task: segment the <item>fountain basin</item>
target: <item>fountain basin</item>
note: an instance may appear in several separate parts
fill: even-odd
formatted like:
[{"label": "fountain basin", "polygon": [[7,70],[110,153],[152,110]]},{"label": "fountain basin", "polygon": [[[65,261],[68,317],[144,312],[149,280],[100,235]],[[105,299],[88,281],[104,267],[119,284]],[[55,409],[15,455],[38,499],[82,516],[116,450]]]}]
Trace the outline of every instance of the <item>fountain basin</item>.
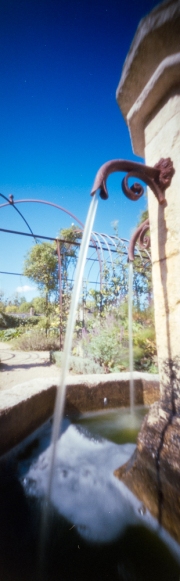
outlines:
[{"label": "fountain basin", "polygon": [[[64,581],[72,581],[75,574],[78,581],[103,578],[109,577],[113,581],[156,580],[169,581],[171,572],[175,580],[180,572],[177,545],[171,546],[165,532],[159,530],[158,522],[153,520],[143,504],[121,483],[114,476],[113,472],[120,463],[124,464],[132,455],[136,444],[128,443],[124,446],[114,443],[111,437],[105,441],[106,433],[100,433],[100,439],[94,434],[87,436],[91,426],[86,424],[87,416],[91,421],[96,415],[93,411],[95,407],[99,410],[98,415],[104,417],[111,414],[110,409],[119,405],[121,420],[127,415],[125,402],[129,403],[129,373],[115,376],[85,377],[68,377],[68,383],[65,415],[71,417],[76,425],[72,425],[66,416],[64,420],[65,425],[58,451],[58,463],[57,467],[58,491],[54,490],[53,504],[54,508],[48,527],[47,549],[44,555],[44,570],[38,572],[38,558],[39,536],[41,528],[41,486],[47,467],[48,456],[46,424],[11,453],[3,456],[0,463],[1,475],[1,530],[5,527],[2,546],[0,550],[2,554],[1,577],[16,581],[32,581],[36,575],[44,581],[58,581],[60,572]],[[30,432],[43,422],[46,416],[52,415],[56,390],[56,381],[39,380],[27,382],[4,392],[1,402],[0,428],[3,442],[7,437],[9,449],[22,440],[22,432]],[[148,404],[154,397],[158,398],[158,379],[148,375],[137,373],[135,383],[135,401]],[[39,433],[45,428],[45,450],[38,450]],[[23,473],[17,478],[17,464],[23,462]],[[39,475],[35,476],[36,457],[40,470]],[[40,495],[32,492],[36,480]],[[32,457],[32,468],[27,466]],[[10,549],[11,561],[8,557]],[[2,449],[7,448],[7,442]]]},{"label": "fountain basin", "polygon": [[[123,465],[132,455],[135,449],[135,443],[127,443],[122,446],[105,439],[90,431],[90,425],[86,424],[87,418],[96,418],[95,411],[81,415],[74,426],[66,417],[63,421],[61,438],[57,443],[57,448],[47,533],[43,539],[43,561],[39,559],[40,541],[42,530],[41,513],[48,474],[49,459],[51,452],[49,445],[49,438],[51,431],[51,420],[45,423],[34,435],[27,439],[11,453],[4,456],[0,464],[0,479],[1,493],[0,516],[2,535],[0,550],[0,577],[9,581],[31,581],[35,579],[46,581],[75,581],[109,579],[113,581],[166,581],[179,579],[180,567],[178,547],[151,516],[144,506],[113,474],[115,469],[119,464]],[[107,418],[112,412],[104,410],[96,414]],[[127,411],[121,408],[119,415],[123,421]]]},{"label": "fountain basin", "polygon": [[[0,393],[0,431],[1,435],[0,448],[0,456],[13,448],[36,429],[53,414],[57,385],[57,378],[52,378],[50,381],[42,378],[25,382]],[[65,414],[77,415],[87,411],[101,410],[105,408],[128,407],[130,403],[129,396],[129,372],[104,375],[68,376],[65,409]],[[153,403],[159,399],[159,386],[158,375],[153,375],[146,373],[134,372],[135,405],[143,405],[147,406]]]}]

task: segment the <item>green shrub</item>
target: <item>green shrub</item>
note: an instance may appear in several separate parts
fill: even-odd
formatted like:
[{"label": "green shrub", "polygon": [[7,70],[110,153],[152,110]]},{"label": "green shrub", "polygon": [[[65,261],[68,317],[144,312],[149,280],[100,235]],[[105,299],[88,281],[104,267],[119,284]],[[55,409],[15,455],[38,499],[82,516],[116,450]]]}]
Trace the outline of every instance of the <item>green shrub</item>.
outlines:
[{"label": "green shrub", "polygon": [[155,332],[154,328],[150,327],[140,327],[134,334],[134,365],[135,369],[139,370],[145,370],[153,372],[153,368],[157,369],[155,364],[156,360],[156,349],[155,336]]},{"label": "green shrub", "polygon": [[39,320],[41,319],[37,316],[32,315],[32,316],[29,317],[25,319],[20,319],[19,326],[22,326],[26,328],[31,328],[39,325]]},{"label": "green shrub", "polygon": [[18,312],[18,306],[14,305],[9,305],[5,307],[5,310],[6,314],[10,314],[8,315],[14,314]]},{"label": "green shrub", "polygon": [[[84,358],[72,355],[70,358],[69,367],[69,371],[70,371],[75,374],[92,374],[103,373],[103,368],[99,365],[93,361],[93,359],[88,358]],[[62,359],[62,352],[51,352],[50,357],[50,361],[60,367],[61,367]]]},{"label": "green shrub", "polygon": [[0,330],[14,327],[18,326],[16,324],[16,317],[14,317],[5,313],[6,312],[1,312],[0,315]]},{"label": "green shrub", "polygon": [[16,349],[26,351],[33,350],[38,351],[48,350],[48,351],[57,349],[59,346],[59,340],[56,338],[51,336],[50,333],[46,338],[46,333],[42,330],[38,330],[34,329],[26,332],[22,334],[16,339],[13,342],[13,347]]},{"label": "green shrub", "polygon": [[23,318],[16,316],[9,315],[3,312],[4,313],[0,313],[0,330],[11,328],[16,328],[23,327],[21,328],[30,327],[38,324],[39,320],[39,317],[35,316],[27,317],[28,318]]},{"label": "green shrub", "polygon": [[[103,368],[104,372],[117,372],[125,370],[129,370],[129,351],[128,328],[127,305],[124,303],[112,313],[107,315],[101,320],[97,317],[92,319],[84,338],[82,342],[85,354],[91,357]],[[133,318],[133,340],[134,370],[157,372],[156,361],[156,353],[155,332],[150,311],[148,308],[145,312],[135,311]]]},{"label": "green shrub", "polygon": [[0,340],[6,342],[10,341],[15,338],[19,337],[22,333],[22,330],[18,328],[7,328],[9,329],[1,330],[0,333]]},{"label": "green shrub", "polygon": [[96,326],[92,327],[89,333],[88,332],[82,342],[85,355],[91,358],[101,367],[103,372],[107,373],[117,371],[123,371],[128,366],[128,352],[127,347],[126,334],[124,334],[124,344],[122,344],[121,335],[121,328],[118,327],[116,320],[113,317],[109,317],[101,322],[96,321]]},{"label": "green shrub", "polygon": [[34,303],[25,301],[21,303],[21,304],[18,308],[18,312],[21,313],[29,313],[31,308],[33,307],[33,304]]},{"label": "green shrub", "polygon": [[89,347],[88,351],[94,358],[96,362],[100,364],[103,368],[105,372],[115,371],[115,369],[120,371],[125,369],[128,364],[127,354],[127,350],[120,343],[120,339],[116,329],[101,328],[98,335],[94,335],[92,340],[89,343]]}]

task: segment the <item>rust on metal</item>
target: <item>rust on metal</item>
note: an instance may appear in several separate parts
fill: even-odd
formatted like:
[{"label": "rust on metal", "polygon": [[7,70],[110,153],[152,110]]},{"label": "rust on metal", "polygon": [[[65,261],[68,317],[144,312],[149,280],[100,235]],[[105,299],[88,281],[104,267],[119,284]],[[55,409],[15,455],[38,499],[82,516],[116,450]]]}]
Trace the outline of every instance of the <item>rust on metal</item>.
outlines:
[{"label": "rust on metal", "polygon": [[108,198],[108,192],[106,183],[107,179],[110,174],[118,171],[127,172],[127,174],[122,181],[122,188],[124,193],[130,200],[135,201],[139,199],[144,194],[144,187],[139,183],[135,182],[132,186],[128,186],[128,179],[131,177],[136,177],[141,180],[150,187],[161,205],[165,203],[165,190],[170,184],[174,171],[173,164],[170,158],[164,159],[162,158],[153,168],[137,162],[119,159],[109,161],[101,166],[96,175],[92,190],[90,195],[94,195],[97,190],[100,189],[100,196],[103,200]]},{"label": "rust on metal", "polygon": [[128,251],[128,260],[133,262],[134,258],[134,252],[137,241],[139,246],[142,250],[146,249],[147,250],[150,246],[150,237],[147,233],[150,227],[149,219],[146,219],[135,231],[132,237],[131,238]]},{"label": "rust on metal", "polygon": [[173,164],[170,158],[161,158],[159,161],[154,167],[160,171],[159,176],[159,184],[163,191],[164,189],[164,192],[166,188],[170,186],[171,182],[171,180],[175,172],[173,165]]}]

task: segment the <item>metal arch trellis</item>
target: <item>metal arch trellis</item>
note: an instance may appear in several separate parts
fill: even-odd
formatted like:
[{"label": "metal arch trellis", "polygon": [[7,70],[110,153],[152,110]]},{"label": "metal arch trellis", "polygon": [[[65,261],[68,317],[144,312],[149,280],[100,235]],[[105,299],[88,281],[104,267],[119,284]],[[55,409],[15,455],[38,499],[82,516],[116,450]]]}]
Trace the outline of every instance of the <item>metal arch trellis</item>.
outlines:
[{"label": "metal arch trellis", "polygon": [[[104,282],[103,276],[105,271],[105,265],[108,265],[109,273],[112,269],[112,275],[114,272],[114,264],[113,255],[117,255],[120,247],[122,248],[121,255],[123,254],[125,259],[127,260],[128,254],[128,240],[114,235],[108,235],[104,233],[93,232],[91,236],[91,247],[93,247],[97,255],[97,258],[93,260],[93,264],[99,262],[99,273],[94,282],[92,282],[96,288],[98,283],[100,288],[100,293],[102,293]],[[65,240],[55,239],[34,234],[31,228],[21,212],[18,211],[15,204],[24,203],[38,203],[48,205],[57,208],[57,209],[66,213],[74,219],[79,225],[76,232],[82,232],[83,228],[82,222],[72,212],[61,206],[50,201],[34,199],[24,199],[15,201],[12,195],[8,199],[0,193],[0,195],[7,200],[6,203],[1,204],[0,208],[11,205],[16,209],[26,224],[31,234],[23,233],[19,234],[33,236],[36,243],[38,238],[44,238],[54,240],[56,240],[58,261],[59,277],[59,293],[60,315],[60,349],[62,346],[62,286],[63,281],[61,265],[61,253],[60,248],[61,242],[70,242],[72,246],[72,241]],[[145,257],[146,263],[149,259],[149,255],[147,250],[144,246],[144,242],[140,231],[141,237],[140,243],[142,244],[143,252],[136,248],[135,254],[139,255],[143,265]],[[132,240],[134,240],[130,247],[133,246],[133,256],[134,254],[134,249],[139,235]],[[88,277],[86,277],[86,285],[90,284],[89,278],[92,267],[92,265],[89,270]],[[105,252],[108,254],[109,261],[105,257]],[[80,245],[79,241],[74,243],[74,245]],[[0,232],[5,230],[0,228]],[[73,271],[72,280],[74,277],[74,273]],[[100,277],[99,284],[98,281],[99,276]],[[89,258],[86,260],[92,260]]]},{"label": "metal arch trellis", "polygon": [[[11,195],[10,195],[9,199],[10,200],[5,203],[0,205],[0,208],[10,205],[13,205],[21,203],[38,203],[42,204],[49,205],[58,209],[66,213],[76,220],[77,223],[83,228],[84,226],[82,222],[71,212],[65,208],[59,205],[49,201],[38,199],[27,199],[17,200],[15,201],[13,196]],[[3,196],[0,192],[0,196],[4,197],[6,196]]]},{"label": "metal arch trellis", "polygon": [[[111,268],[113,265],[113,261],[112,254],[116,253],[119,245],[122,245],[124,248],[124,253],[126,257],[128,253],[128,240],[120,238],[120,237],[103,233],[92,232],[91,241],[97,254],[97,259],[99,263],[100,283],[100,289],[102,289],[103,283],[103,272],[105,264],[107,264],[107,260],[105,259],[104,252],[108,251]],[[33,233],[32,229],[23,215],[16,207],[16,204],[23,203],[38,203],[48,205],[57,208],[57,209],[66,213],[74,219],[81,227],[76,230],[82,232],[83,228],[83,224],[76,215],[67,209],[55,203],[46,200],[38,199],[32,199],[30,198],[18,200],[15,201],[12,195],[9,196],[9,200],[2,194],[0,194],[7,202],[0,204],[0,209],[6,206],[13,206],[18,212],[27,226],[30,232],[36,242],[41,236]],[[144,256],[140,255],[142,262],[144,258],[149,259],[149,255],[146,249],[143,248],[144,252]],[[141,252],[137,248],[137,253]],[[1,231],[5,231],[5,229],[0,229]],[[51,237],[41,237],[43,238],[49,238]],[[20,233],[26,235],[26,233]],[[76,242],[77,246],[79,244]],[[117,244],[115,241],[116,238]],[[94,262],[96,261],[94,258]],[[109,242],[108,244],[107,239]]]},{"label": "metal arch trellis", "polygon": [[112,255],[110,247],[106,239],[106,236],[104,234],[100,233],[98,235],[100,241],[100,237],[102,239],[103,243],[105,243],[107,251],[109,252],[109,256],[111,264],[112,266],[113,262],[112,259]]},{"label": "metal arch trellis", "polygon": [[7,201],[5,202],[7,203],[0,205],[0,207],[1,207],[5,206],[10,205],[14,208],[23,220],[27,226],[30,232],[33,236],[36,243],[37,243],[36,237],[34,235],[29,224],[23,215],[19,210],[14,204],[14,199],[13,195],[10,194],[9,197],[9,199],[1,193],[0,192],[0,196]]}]

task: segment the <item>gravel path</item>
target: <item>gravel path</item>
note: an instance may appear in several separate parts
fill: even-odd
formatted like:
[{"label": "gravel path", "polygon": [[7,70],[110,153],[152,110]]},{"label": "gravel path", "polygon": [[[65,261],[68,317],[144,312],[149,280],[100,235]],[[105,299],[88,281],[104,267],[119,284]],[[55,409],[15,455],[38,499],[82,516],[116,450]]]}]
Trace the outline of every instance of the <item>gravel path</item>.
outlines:
[{"label": "gravel path", "polygon": [[32,351],[28,352],[12,350],[9,344],[10,343],[0,342],[0,391],[11,388],[17,384],[22,383],[31,379],[40,378],[46,378],[53,376],[59,378],[59,370],[55,365],[50,363],[50,356],[49,351]]}]

